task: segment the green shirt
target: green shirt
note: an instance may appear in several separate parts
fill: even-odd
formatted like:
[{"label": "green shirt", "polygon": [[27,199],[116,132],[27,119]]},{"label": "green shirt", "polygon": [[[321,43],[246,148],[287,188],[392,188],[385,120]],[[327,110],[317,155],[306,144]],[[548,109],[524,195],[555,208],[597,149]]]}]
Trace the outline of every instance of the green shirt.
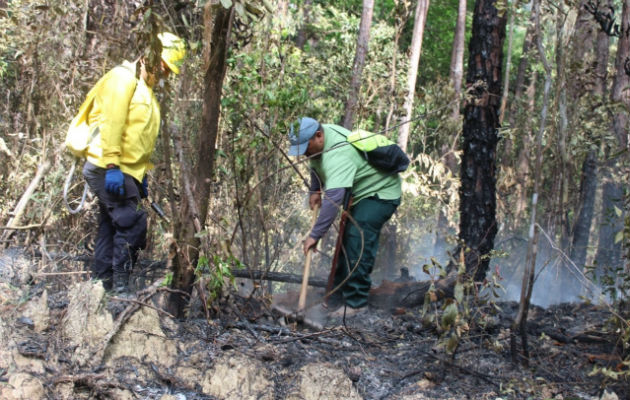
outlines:
[{"label": "green shirt", "polygon": [[361,200],[375,195],[384,200],[394,200],[401,197],[401,182],[398,174],[387,174],[371,166],[356,148],[346,141],[346,136],[352,132],[340,126],[329,124],[323,124],[324,134],[324,145],[323,152],[320,157],[311,160],[311,166],[315,171],[322,181],[323,190],[342,188],[351,188],[355,204]]}]

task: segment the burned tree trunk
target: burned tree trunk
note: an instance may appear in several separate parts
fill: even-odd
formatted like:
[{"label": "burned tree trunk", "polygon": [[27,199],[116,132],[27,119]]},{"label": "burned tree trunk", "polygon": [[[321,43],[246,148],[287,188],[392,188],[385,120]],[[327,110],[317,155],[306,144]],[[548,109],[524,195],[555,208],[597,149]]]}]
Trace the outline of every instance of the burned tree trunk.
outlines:
[{"label": "burned tree trunk", "polygon": [[216,140],[218,135],[222,85],[227,65],[226,61],[230,35],[230,29],[233,19],[233,7],[227,9],[210,1],[206,6],[205,23],[208,28],[209,37],[206,45],[210,50],[205,64],[203,116],[200,135],[197,148],[196,163],[191,169],[181,153],[180,156],[182,180],[184,188],[182,205],[174,229],[177,240],[173,262],[173,276],[172,287],[181,291],[172,295],[169,302],[171,312],[181,316],[188,299],[179,293],[190,293],[195,278],[194,271],[198,260],[201,241],[197,233],[202,230],[208,211],[211,178],[214,166]]},{"label": "burned tree trunk", "polygon": [[478,281],[484,280],[489,264],[488,254],[492,250],[497,229],[496,218],[496,146],[498,141],[499,113],[501,98],[501,72],[506,21],[505,15],[497,10],[496,1],[476,0],[474,12],[472,34],[469,47],[469,58],[466,82],[467,89],[472,99],[468,101],[464,109],[463,142],[463,152],[460,176],[461,180],[460,195],[460,240],[469,252],[466,258],[466,270]]}]

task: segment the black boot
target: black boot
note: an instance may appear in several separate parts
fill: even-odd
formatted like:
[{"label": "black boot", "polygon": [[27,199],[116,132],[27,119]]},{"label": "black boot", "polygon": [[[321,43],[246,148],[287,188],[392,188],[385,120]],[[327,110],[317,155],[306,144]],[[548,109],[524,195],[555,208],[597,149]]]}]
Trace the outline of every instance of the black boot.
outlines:
[{"label": "black boot", "polygon": [[125,272],[113,272],[113,292],[120,294],[128,294],[129,292],[128,286],[129,280],[129,273]]}]

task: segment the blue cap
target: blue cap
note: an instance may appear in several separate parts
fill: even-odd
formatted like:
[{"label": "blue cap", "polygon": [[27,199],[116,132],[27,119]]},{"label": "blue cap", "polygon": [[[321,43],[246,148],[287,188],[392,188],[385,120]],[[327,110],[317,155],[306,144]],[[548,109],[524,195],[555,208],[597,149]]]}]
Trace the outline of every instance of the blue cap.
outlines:
[{"label": "blue cap", "polygon": [[304,117],[299,120],[299,129],[296,135],[294,128],[292,125],[289,133],[290,147],[288,153],[289,156],[294,156],[303,155],[307,149],[309,140],[311,139],[318,130],[319,124],[316,120],[308,117]]}]

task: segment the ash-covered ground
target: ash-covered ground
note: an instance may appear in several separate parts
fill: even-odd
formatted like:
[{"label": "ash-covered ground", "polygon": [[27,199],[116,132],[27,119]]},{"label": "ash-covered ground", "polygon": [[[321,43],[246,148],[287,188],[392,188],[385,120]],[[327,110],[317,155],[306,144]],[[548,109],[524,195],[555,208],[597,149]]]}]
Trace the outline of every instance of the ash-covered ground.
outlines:
[{"label": "ash-covered ground", "polygon": [[[510,348],[510,329],[518,304],[511,302],[475,306],[459,333],[460,339],[453,354],[446,350],[445,342],[453,332],[440,332],[434,323],[427,323],[420,309],[370,309],[350,318],[331,317],[323,310],[316,310],[324,327],[317,329],[293,322],[272,310],[270,299],[240,297],[234,293],[224,297],[210,320],[196,317],[183,320],[173,319],[164,312],[161,305],[167,292],[154,285],[131,298],[118,298],[104,291],[99,283],[87,281],[84,274],[74,273],[77,265],[57,263],[54,275],[41,274],[54,268],[49,263],[23,257],[7,259],[5,253],[0,276],[0,398],[5,399],[255,399],[629,399],[629,383],[591,373],[596,368],[606,367],[613,371],[622,368],[619,343],[615,343],[614,327],[607,324],[610,315],[607,307],[584,304],[567,304],[530,309],[527,339],[530,356],[529,367],[522,365],[521,339],[517,364],[513,363]],[[204,315],[194,309],[193,316]]]}]

